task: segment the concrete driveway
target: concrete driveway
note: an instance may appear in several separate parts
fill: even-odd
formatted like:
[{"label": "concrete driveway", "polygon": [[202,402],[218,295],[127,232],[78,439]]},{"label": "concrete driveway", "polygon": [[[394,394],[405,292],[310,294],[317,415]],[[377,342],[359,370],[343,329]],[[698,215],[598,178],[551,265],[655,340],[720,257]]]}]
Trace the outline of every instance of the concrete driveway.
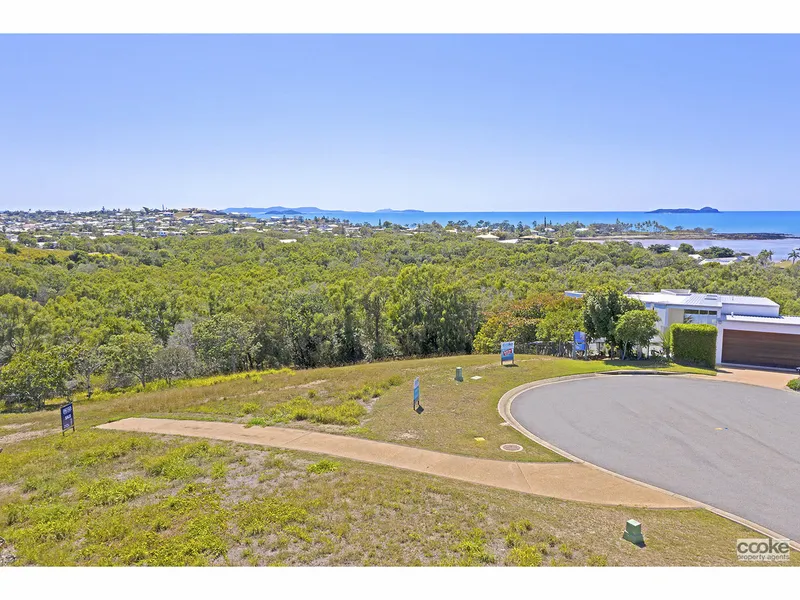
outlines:
[{"label": "concrete driveway", "polygon": [[528,431],[574,456],[612,471],[711,505],[759,524],[800,542],[800,393],[736,383],[670,375],[610,375],[549,384],[522,392],[511,404],[511,414]]},{"label": "concrete driveway", "polygon": [[796,373],[784,371],[750,368],[727,365],[717,365],[717,371],[716,380],[750,384],[784,390],[789,381],[797,377]]}]

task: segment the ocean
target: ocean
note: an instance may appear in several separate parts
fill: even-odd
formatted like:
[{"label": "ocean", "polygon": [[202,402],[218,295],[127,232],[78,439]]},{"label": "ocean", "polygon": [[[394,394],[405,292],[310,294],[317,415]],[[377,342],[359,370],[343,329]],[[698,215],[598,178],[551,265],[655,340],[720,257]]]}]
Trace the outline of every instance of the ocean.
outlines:
[{"label": "ocean", "polygon": [[[548,212],[544,211],[512,212],[368,212],[346,211],[322,211],[313,213],[302,213],[303,218],[323,217],[345,219],[353,223],[368,223],[372,225],[388,222],[409,226],[436,221],[442,225],[465,220],[472,226],[481,221],[496,223],[506,221],[515,225],[519,222],[529,226],[535,221],[541,225],[546,217],[548,223],[565,223],[577,221],[587,226],[592,223],[613,223],[619,221],[633,224],[648,221],[655,221],[672,229],[679,226],[685,229],[710,228],[716,233],[780,233],[800,237],[800,211],[735,211],[715,213],[666,213],[626,212]],[[729,247],[735,251],[756,255],[763,249],[774,251],[773,260],[785,260],[792,249],[800,247],[800,239],[766,240],[685,240],[698,250],[713,245]],[[640,240],[646,245],[654,243],[668,243],[676,247],[682,240]],[[281,217],[279,214],[267,214],[256,209],[249,213],[260,218]]]},{"label": "ocean", "polygon": [[[364,212],[334,210],[302,214],[303,218],[323,217],[346,219],[354,223],[369,223],[373,225],[386,221],[408,226],[435,221],[445,226],[449,221],[466,220],[471,226],[482,220],[494,223],[508,221],[513,224],[520,222],[529,226],[535,221],[541,224],[546,217],[548,222],[563,223],[578,221],[586,225],[593,223],[613,223],[617,220],[628,223],[655,221],[672,229],[679,225],[686,229],[701,228],[712,228],[715,233],[782,233],[800,236],[800,211],[737,211],[714,213],[663,213],[657,214],[641,212],[549,212],[543,211],[505,212]],[[253,209],[250,214],[261,218],[280,217],[280,213],[269,215]]]}]

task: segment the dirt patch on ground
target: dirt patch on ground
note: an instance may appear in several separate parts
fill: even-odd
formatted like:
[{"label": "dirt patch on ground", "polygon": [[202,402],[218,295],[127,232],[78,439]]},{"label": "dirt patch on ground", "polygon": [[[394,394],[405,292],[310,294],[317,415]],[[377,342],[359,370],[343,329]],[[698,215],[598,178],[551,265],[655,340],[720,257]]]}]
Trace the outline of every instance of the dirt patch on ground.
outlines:
[{"label": "dirt patch on ground", "polygon": [[0,567],[11,565],[16,559],[16,555],[13,546],[8,545],[4,539],[0,536]]},{"label": "dirt patch on ground", "polygon": [[305,389],[320,385],[327,382],[327,379],[323,379],[321,380],[317,380],[302,384],[281,388],[281,391],[285,390],[294,389]]},{"label": "dirt patch on ground", "polygon": [[0,437],[0,448],[11,444],[30,439],[41,437],[59,432],[61,429],[56,428],[54,429],[41,430],[25,432],[20,432]]},{"label": "dirt patch on ground", "polygon": [[9,496],[17,491],[17,487],[10,485],[0,485],[0,499],[4,496]]},{"label": "dirt patch on ground", "polygon": [[0,429],[7,430],[15,430],[24,429],[29,427],[33,425],[32,421],[31,422],[23,423],[9,424],[0,426]]}]

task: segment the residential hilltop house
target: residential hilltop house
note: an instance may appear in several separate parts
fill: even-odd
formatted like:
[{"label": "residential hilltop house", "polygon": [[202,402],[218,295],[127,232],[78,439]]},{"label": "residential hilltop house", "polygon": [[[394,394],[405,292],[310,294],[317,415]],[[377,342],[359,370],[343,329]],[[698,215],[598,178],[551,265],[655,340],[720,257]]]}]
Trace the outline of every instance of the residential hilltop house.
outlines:
[{"label": "residential hilltop house", "polygon": [[[661,334],[674,323],[696,323],[713,325],[718,329],[716,355],[716,363],[794,369],[800,366],[800,316],[781,316],[779,304],[765,297],[696,293],[686,289],[663,289],[658,292],[629,292],[625,295],[642,301],[647,309],[655,311],[659,318],[658,326]],[[583,296],[585,292],[565,291],[566,296],[578,298]],[[654,345],[660,345],[660,336],[652,341]]]}]

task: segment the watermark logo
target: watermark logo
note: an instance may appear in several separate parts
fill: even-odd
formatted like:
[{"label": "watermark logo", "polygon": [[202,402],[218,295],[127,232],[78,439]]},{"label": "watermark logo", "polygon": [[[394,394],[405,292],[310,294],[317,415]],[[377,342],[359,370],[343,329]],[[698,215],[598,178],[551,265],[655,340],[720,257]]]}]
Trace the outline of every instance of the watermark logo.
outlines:
[{"label": "watermark logo", "polygon": [[736,544],[737,558],[741,561],[757,561],[774,562],[789,561],[790,551],[789,540],[785,539],[757,538],[751,539],[738,539]]}]

